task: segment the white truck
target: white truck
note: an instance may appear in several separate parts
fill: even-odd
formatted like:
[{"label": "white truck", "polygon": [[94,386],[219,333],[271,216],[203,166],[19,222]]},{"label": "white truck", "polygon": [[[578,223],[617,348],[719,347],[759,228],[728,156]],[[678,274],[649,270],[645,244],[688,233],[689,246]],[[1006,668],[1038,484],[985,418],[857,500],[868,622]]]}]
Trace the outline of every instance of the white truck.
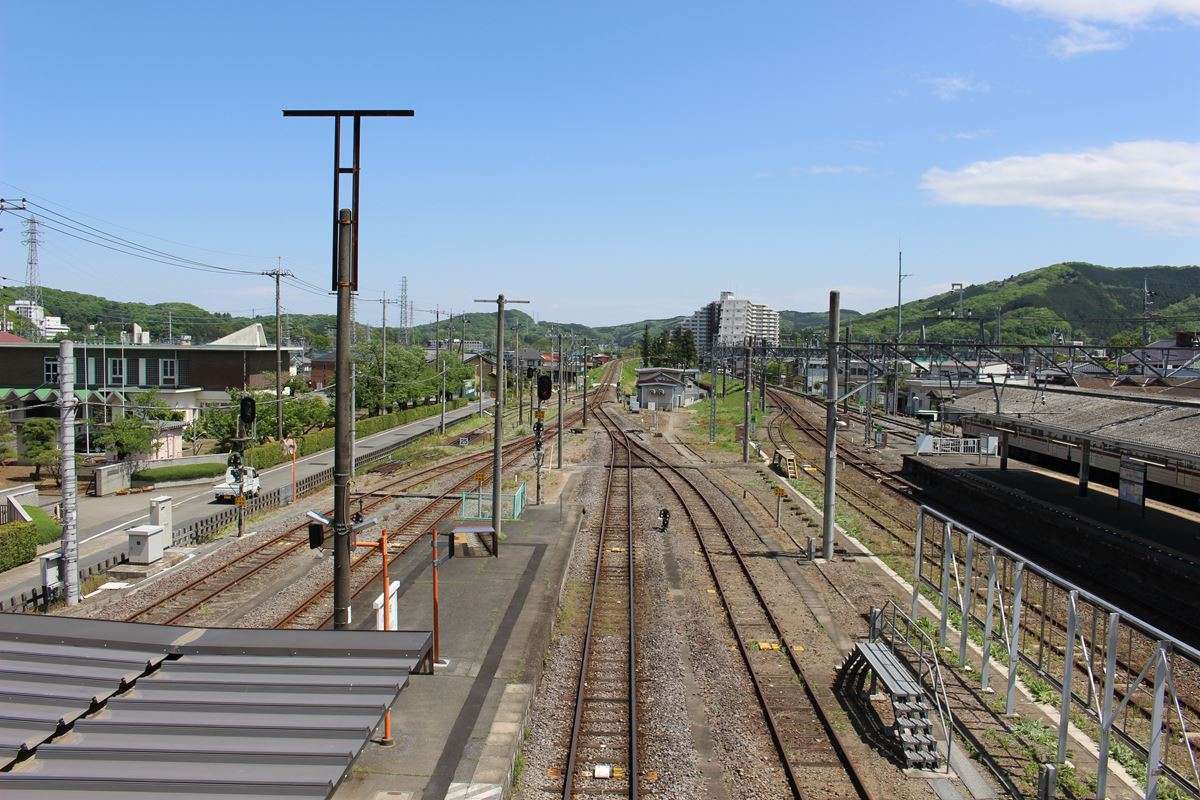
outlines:
[{"label": "white truck", "polygon": [[261,480],[256,469],[249,467],[235,467],[231,466],[226,471],[223,482],[214,487],[215,498],[219,501],[234,502],[240,493],[248,499],[257,497],[261,490]]}]

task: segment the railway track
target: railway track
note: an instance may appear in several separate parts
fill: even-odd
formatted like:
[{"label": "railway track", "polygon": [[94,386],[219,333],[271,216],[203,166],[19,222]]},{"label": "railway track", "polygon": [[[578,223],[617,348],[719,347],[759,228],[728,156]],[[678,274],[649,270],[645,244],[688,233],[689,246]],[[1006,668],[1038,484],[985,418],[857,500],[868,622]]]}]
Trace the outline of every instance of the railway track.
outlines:
[{"label": "railway track", "polygon": [[[830,718],[831,694],[827,689],[813,687],[732,533],[727,521],[735,516],[733,501],[699,470],[677,468],[640,443],[627,439],[638,460],[663,481],[696,532],[698,544],[737,645],[793,797],[850,798],[873,800],[875,796],[858,769]],[[598,407],[596,417],[615,436],[621,428],[605,408]]]},{"label": "railway track", "polygon": [[[247,598],[233,589],[249,579],[282,565],[290,557],[308,548],[307,522],[290,527],[281,533],[266,539],[255,547],[185,583],[152,604],[128,615],[124,621],[164,624],[180,624],[199,609],[219,605],[222,609],[233,607]],[[490,455],[485,453],[459,457],[404,475],[377,488],[373,493],[382,495],[409,490],[466,467],[490,461]],[[390,499],[381,495],[364,503],[363,509],[370,512]]]},{"label": "railway track", "polygon": [[[262,589],[261,579],[284,568],[293,557],[308,548],[307,525],[306,521],[268,538],[232,559],[216,565],[148,605],[126,616],[125,621],[165,624],[184,624],[196,616],[212,617],[231,612],[243,605]],[[491,463],[491,451],[485,451],[456,457],[395,478],[374,489],[369,497],[361,498],[360,510],[366,513],[379,508],[394,499],[389,495],[397,494],[462,471],[469,476]],[[505,446],[505,453],[532,447],[532,437],[525,437]],[[469,477],[453,484],[452,492],[469,481]],[[471,431],[483,431],[492,427],[489,423]],[[578,416],[574,411],[569,420]],[[331,508],[326,514],[332,516]]]},{"label": "railway track", "polygon": [[[637,727],[637,637],[635,593],[633,456],[628,436],[622,432],[608,428],[613,449],[608,467],[583,648],[574,701],[574,712],[567,754],[562,795],[565,800],[581,797],[621,796],[634,800],[638,797],[639,781]],[[624,764],[613,762],[623,755]]]},{"label": "railway track", "polygon": [[[1021,661],[1032,668],[1039,668],[1048,654],[1059,660],[1066,656],[1061,641],[1054,641],[1055,634],[1061,639],[1065,633],[1065,610],[1047,599],[1046,585],[1043,581],[1040,602],[1037,598],[1036,585],[1031,583],[1026,592],[1025,609],[1021,626],[1026,636]],[[913,503],[912,517],[907,519],[845,482],[840,482],[838,489],[840,497],[910,554],[915,552],[911,533],[915,525],[916,505],[922,502],[913,491],[916,487],[898,488],[889,482],[879,482],[895,495]],[[1195,698],[1200,691],[1200,675],[1193,666],[1175,660],[1181,707],[1192,720],[1200,718],[1200,705]],[[1130,678],[1139,673],[1141,665],[1153,646],[1149,640],[1136,642],[1131,629],[1122,644],[1115,663],[1120,671]],[[824,430],[804,416],[790,400],[792,395],[772,392],[784,418],[818,445],[824,448]],[[1146,693],[1118,685],[1114,693],[1118,702],[1130,695],[1124,723],[1129,724],[1128,711],[1133,709],[1148,719],[1150,711]],[[879,467],[859,468],[865,459],[839,444],[839,459],[870,478],[874,478]],[[1096,668],[1088,661],[1098,657],[1076,648],[1074,677],[1077,682]],[[926,542],[923,561],[935,570],[940,569],[941,557],[940,545],[935,538]],[[976,513],[951,513],[972,523],[980,531],[1004,539],[1003,534],[990,530],[993,526]],[[1153,619],[1155,615],[1142,610],[1139,598],[1124,598],[1118,589],[1108,592],[1117,604],[1138,610],[1146,618]],[[770,427],[772,440],[796,451],[784,432],[781,418],[777,417]],[[1072,689],[1076,700],[1086,706],[1092,705],[1092,695],[1080,693],[1084,688],[1077,685]],[[1024,648],[1037,644],[1036,655],[1026,652]],[[1089,638],[1095,646],[1097,637],[1094,631]],[[973,624],[982,625],[982,621],[973,617]],[[815,471],[822,472],[818,463]],[[1142,747],[1141,743],[1127,742]]]},{"label": "railway track", "polygon": [[[458,507],[457,493],[475,484],[474,474],[480,467],[476,467],[443,493],[406,518],[401,524],[389,530],[389,566],[411,549],[421,536],[452,515]],[[332,605],[333,581],[329,580],[276,624],[276,628],[326,628],[332,624]],[[382,576],[382,568],[373,551],[362,549],[352,555],[350,572],[351,600],[357,598],[367,587],[375,585]],[[512,464],[532,452],[536,443],[533,436],[527,436],[504,445],[503,461]],[[547,426],[543,434],[548,440],[557,430],[560,423],[570,426],[581,419],[583,410],[579,409],[567,414],[564,419]],[[610,367],[598,388],[589,395],[593,402],[605,393],[615,368]],[[483,453],[481,464],[491,465],[491,453]],[[489,478],[483,482],[484,487],[490,485],[490,469]]]}]

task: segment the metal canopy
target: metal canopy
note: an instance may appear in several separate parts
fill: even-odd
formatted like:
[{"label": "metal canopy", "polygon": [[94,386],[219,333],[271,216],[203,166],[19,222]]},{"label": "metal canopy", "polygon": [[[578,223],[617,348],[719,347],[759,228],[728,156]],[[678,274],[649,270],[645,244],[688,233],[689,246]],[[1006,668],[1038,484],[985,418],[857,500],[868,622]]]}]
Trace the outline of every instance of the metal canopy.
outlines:
[{"label": "metal canopy", "polygon": [[7,798],[98,798],[170,796],[184,798],[328,797],[338,785],[412,672],[429,670],[429,632],[355,632],[204,629],[34,615],[0,614],[0,770],[0,796]]}]

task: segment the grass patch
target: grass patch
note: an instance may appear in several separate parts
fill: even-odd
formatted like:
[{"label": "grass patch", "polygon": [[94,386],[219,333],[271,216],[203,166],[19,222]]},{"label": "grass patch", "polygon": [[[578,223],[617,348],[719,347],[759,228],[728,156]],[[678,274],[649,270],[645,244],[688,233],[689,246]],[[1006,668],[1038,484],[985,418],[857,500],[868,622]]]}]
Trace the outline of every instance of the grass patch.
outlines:
[{"label": "grass patch", "polygon": [[48,513],[38,506],[32,506],[25,509],[31,518],[35,533],[36,544],[41,545],[50,543],[61,538],[62,534],[62,525]]},{"label": "grass patch", "polygon": [[226,465],[219,463],[198,463],[196,464],[176,465],[164,467],[142,469],[133,473],[132,479],[136,481],[155,482],[177,481],[202,478],[217,477],[223,475],[226,469]]}]

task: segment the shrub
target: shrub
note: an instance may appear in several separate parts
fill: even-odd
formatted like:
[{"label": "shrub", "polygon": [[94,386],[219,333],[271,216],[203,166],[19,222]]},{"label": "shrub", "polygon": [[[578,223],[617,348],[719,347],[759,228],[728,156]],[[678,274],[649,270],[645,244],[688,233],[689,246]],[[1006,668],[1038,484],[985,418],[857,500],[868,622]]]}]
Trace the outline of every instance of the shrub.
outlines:
[{"label": "shrub", "polygon": [[[359,419],[356,426],[356,438],[361,438],[440,413],[440,404],[429,404],[389,414]],[[245,452],[246,463],[260,470],[288,461],[288,456],[281,443],[271,442],[247,448]],[[334,429],[330,427],[297,438],[297,457],[304,457],[334,447]],[[461,399],[447,401],[447,412],[462,407],[468,401]]]},{"label": "shrub", "polygon": [[37,529],[34,523],[17,522],[0,525],[0,571],[10,569],[33,560],[36,555],[37,545]]},{"label": "shrub", "polygon": [[133,473],[131,477],[135,481],[158,482],[177,481],[198,478],[218,477],[224,474],[226,467],[223,463],[210,462],[141,469]]}]

